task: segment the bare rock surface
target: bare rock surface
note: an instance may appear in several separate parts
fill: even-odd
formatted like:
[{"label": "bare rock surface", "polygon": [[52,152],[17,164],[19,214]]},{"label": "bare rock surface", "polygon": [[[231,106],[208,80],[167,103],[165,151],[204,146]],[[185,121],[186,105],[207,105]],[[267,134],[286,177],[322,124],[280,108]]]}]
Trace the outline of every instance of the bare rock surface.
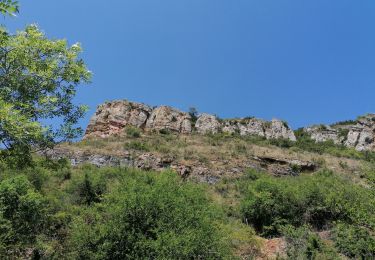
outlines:
[{"label": "bare rock surface", "polygon": [[276,119],[274,119],[270,122],[255,118],[244,118],[246,119],[224,120],[222,131],[230,134],[234,133],[238,133],[243,136],[250,135],[254,135],[264,137],[268,139],[287,139],[291,141],[297,141],[293,131],[286,122]]},{"label": "bare rock surface", "polygon": [[106,137],[111,135],[116,134],[122,131],[124,127],[128,126],[132,126],[140,128],[144,127],[148,118],[152,111],[152,108],[144,104],[134,102],[130,102],[126,100],[107,102],[99,106],[90,121],[86,131],[85,137],[93,136],[98,137]]},{"label": "bare rock surface", "polygon": [[283,139],[287,139],[292,141],[296,141],[296,138],[293,131],[290,128],[286,122],[276,119],[271,120],[271,124],[266,126],[265,129],[265,135],[267,139],[278,139],[282,138]]},{"label": "bare rock surface", "polygon": [[243,136],[250,135],[255,135],[268,138],[283,138],[295,141],[294,133],[286,123],[276,119],[269,122],[259,119],[253,118],[233,119],[219,120],[216,116],[204,113],[199,116],[194,126],[191,116],[187,113],[168,106],[160,106],[155,108],[139,103],[123,100],[119,101],[107,102],[98,107],[87,128],[84,138],[93,137],[106,137],[116,134],[121,133],[125,127],[130,126],[136,127],[148,131],[157,131],[166,130],[177,133],[184,134],[191,134],[194,128],[198,134],[206,134],[210,133],[215,134],[221,132],[232,134],[238,133]]},{"label": "bare rock surface", "polygon": [[198,133],[203,134],[211,133],[215,134],[219,132],[221,128],[221,125],[219,121],[216,116],[204,113],[203,112],[198,118],[195,124],[195,127]]},{"label": "bare rock surface", "polygon": [[187,134],[191,133],[192,129],[191,124],[192,126],[191,117],[188,113],[182,112],[174,108],[166,106],[161,106],[154,109],[151,114],[147,121],[146,126],[147,130],[168,130],[179,133],[183,134]]},{"label": "bare rock surface", "polygon": [[338,130],[331,127],[327,125],[314,125],[316,126],[307,127],[303,130],[306,132],[310,134],[311,138],[318,142],[332,141],[336,144],[340,144],[342,142],[342,138],[339,137],[339,133]]},{"label": "bare rock surface", "polygon": [[323,142],[331,140],[336,144],[341,145],[348,147],[354,148],[359,151],[371,150],[375,150],[375,114],[369,114],[360,117],[354,121],[348,121],[349,123],[342,124],[338,123],[330,126],[328,125],[322,125],[307,127],[303,130],[310,135],[312,139],[318,142]]},{"label": "bare rock surface", "polygon": [[[200,115],[195,124],[194,123],[190,114],[168,106],[161,106],[154,108],[144,104],[122,100],[107,102],[99,106],[96,112],[91,119],[86,131],[84,138],[93,137],[98,137],[102,138],[121,133],[125,127],[131,126],[146,131],[158,131],[165,130],[180,134],[190,134],[195,131],[199,134],[218,133],[239,134],[243,136],[252,135],[263,137],[267,139],[286,139],[292,141],[296,141],[296,137],[293,131],[285,121],[274,119],[271,121],[265,121],[257,118],[219,119],[216,116],[204,113]],[[318,142],[332,141],[336,144],[354,148],[359,151],[375,150],[375,114],[368,114],[353,121],[340,122],[332,125],[317,125],[303,128],[303,130],[310,135],[312,139]]]}]

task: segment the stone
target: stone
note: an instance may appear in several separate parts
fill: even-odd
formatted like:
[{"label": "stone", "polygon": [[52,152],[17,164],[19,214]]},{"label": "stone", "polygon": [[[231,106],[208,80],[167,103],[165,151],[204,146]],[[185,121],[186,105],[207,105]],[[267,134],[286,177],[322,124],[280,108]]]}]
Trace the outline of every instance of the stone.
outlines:
[{"label": "stone", "polygon": [[304,128],[304,131],[308,133],[312,139],[316,141],[317,142],[321,142],[332,141],[336,144],[340,144],[342,142],[342,138],[340,139],[338,130],[335,129],[327,125],[315,125],[313,126]]},{"label": "stone", "polygon": [[374,136],[373,132],[366,130],[365,130],[361,132],[358,138],[358,140],[356,144],[355,149],[359,151],[372,150],[370,149],[374,148]]},{"label": "stone", "polygon": [[220,131],[221,125],[219,121],[216,116],[204,113],[200,115],[199,116],[196,122],[195,127],[198,133],[203,134],[211,133],[214,134],[218,133]]},{"label": "stone", "polygon": [[256,135],[264,137],[265,135],[265,128],[264,130],[265,121],[258,119],[253,118],[248,120],[243,120],[238,124],[239,126],[240,135],[244,136],[249,135]]},{"label": "stone", "polygon": [[130,102],[126,100],[122,100],[120,101],[114,101],[105,103],[99,106],[98,107],[95,114],[91,119],[87,128],[84,138],[91,137],[105,137],[122,132],[126,126],[132,126],[140,128],[144,128],[144,127],[149,116],[152,111],[152,108],[146,105],[139,103],[134,102]]},{"label": "stone", "polygon": [[265,126],[265,135],[267,139],[287,139],[291,141],[296,141],[296,138],[293,131],[292,131],[288,125],[288,124],[283,121],[276,119],[272,119],[271,123]]},{"label": "stone", "polygon": [[357,120],[353,121],[347,121],[339,123],[334,124],[330,126],[326,125],[313,126],[304,128],[304,131],[308,133],[311,137],[311,138],[317,142],[322,142],[332,140],[335,144],[344,146],[354,148],[359,151],[374,150],[375,148],[375,114],[368,114],[358,118]]},{"label": "stone", "polygon": [[222,129],[221,129],[223,133],[232,134],[239,133],[239,128],[237,122],[238,121],[230,120],[225,120],[222,125]]},{"label": "stone", "polygon": [[174,108],[167,106],[160,106],[153,110],[147,121],[146,126],[146,130],[158,130],[156,131],[164,130],[168,130],[174,132],[183,134],[187,134],[191,133],[192,129],[192,118],[188,113],[182,112]]}]

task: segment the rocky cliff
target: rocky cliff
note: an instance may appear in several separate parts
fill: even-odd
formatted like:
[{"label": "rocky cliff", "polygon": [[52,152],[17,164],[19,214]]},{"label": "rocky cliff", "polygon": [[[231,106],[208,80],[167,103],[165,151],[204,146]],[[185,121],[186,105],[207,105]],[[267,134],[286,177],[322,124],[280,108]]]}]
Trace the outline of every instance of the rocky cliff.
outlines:
[{"label": "rocky cliff", "polygon": [[331,125],[320,125],[312,126],[304,128],[304,131],[310,135],[316,142],[332,141],[336,144],[354,148],[359,151],[371,150],[375,150],[375,114],[366,114],[368,115],[361,116],[356,120],[341,122]]},{"label": "rocky cliff", "polygon": [[[268,121],[256,118],[220,119],[214,115],[203,113],[193,119],[190,114],[171,107],[166,106],[152,107],[144,104],[122,100],[108,102],[99,105],[87,128],[84,138],[95,137],[106,137],[121,133],[126,127],[130,126],[138,128],[144,131],[162,131],[164,130],[180,134],[187,134],[196,133],[200,134],[219,133],[238,134],[242,136],[251,135],[259,136],[269,139],[286,139],[292,141],[297,140],[294,132],[285,121],[275,119]],[[303,132],[307,133],[311,138],[317,142],[333,141],[336,144],[354,148],[359,151],[371,150],[375,150],[375,114],[368,114],[360,117],[356,120],[341,122],[331,125],[316,125],[303,128]]]},{"label": "rocky cliff", "polygon": [[281,138],[287,139],[293,141],[297,140],[294,133],[285,121],[274,119],[270,122],[255,118],[231,119],[222,120],[213,115],[204,113],[199,115],[195,123],[190,114],[165,105],[154,108],[147,105],[125,100],[120,100],[105,103],[99,106],[95,114],[91,119],[86,131],[84,138],[93,137],[105,137],[120,133],[125,127],[130,126],[136,127],[148,131],[157,131],[166,130],[177,133],[184,134],[190,134],[195,131],[200,134],[217,133],[221,132],[228,133],[237,133],[241,135],[256,135],[264,137],[268,139]]}]

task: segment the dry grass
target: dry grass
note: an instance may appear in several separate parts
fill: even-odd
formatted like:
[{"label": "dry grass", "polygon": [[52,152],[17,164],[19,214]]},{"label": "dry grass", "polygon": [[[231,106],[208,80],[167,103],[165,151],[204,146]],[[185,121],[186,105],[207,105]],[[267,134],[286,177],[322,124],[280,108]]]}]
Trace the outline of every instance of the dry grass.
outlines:
[{"label": "dry grass", "polygon": [[328,154],[319,154],[300,150],[293,148],[282,148],[271,145],[260,144],[254,143],[250,140],[236,137],[220,137],[200,135],[183,135],[151,133],[143,133],[138,137],[129,136],[125,134],[101,139],[89,139],[73,144],[62,144],[61,147],[74,151],[81,151],[92,154],[101,154],[117,156],[121,156],[129,154],[136,156],[146,152],[152,153],[161,157],[171,157],[176,161],[186,165],[200,165],[208,168],[217,170],[221,169],[224,173],[232,169],[237,168],[244,170],[247,166],[253,162],[253,157],[260,156],[267,156],[282,159],[308,161],[313,162],[323,167],[334,170],[336,172],[353,179],[357,182],[361,182],[361,172],[364,162],[360,160],[333,156]]}]

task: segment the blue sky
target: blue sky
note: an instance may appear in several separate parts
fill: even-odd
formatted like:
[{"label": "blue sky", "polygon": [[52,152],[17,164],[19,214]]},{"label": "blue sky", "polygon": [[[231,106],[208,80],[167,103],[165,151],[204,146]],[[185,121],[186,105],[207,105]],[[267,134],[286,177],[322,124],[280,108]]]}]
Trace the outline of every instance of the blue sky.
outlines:
[{"label": "blue sky", "polygon": [[81,123],[85,127],[97,105],[107,100],[118,99],[127,99],[154,105],[166,104],[186,110],[192,105],[202,112],[214,113],[221,117],[252,116],[268,119],[275,117],[287,120],[294,128],[316,123],[328,123],[351,118],[369,112],[374,112],[375,78],[375,0],[356,1],[352,0],[235,0],[110,0],[104,1],[90,0],[35,0],[31,1],[21,0],[21,11],[17,18],[4,18],[2,23],[12,31],[24,28],[25,24],[36,23],[52,38],[67,38],[70,43],[81,42],[84,49],[83,57],[94,74],[92,85],[81,87],[77,98],[78,102],[87,104],[92,108]]}]

